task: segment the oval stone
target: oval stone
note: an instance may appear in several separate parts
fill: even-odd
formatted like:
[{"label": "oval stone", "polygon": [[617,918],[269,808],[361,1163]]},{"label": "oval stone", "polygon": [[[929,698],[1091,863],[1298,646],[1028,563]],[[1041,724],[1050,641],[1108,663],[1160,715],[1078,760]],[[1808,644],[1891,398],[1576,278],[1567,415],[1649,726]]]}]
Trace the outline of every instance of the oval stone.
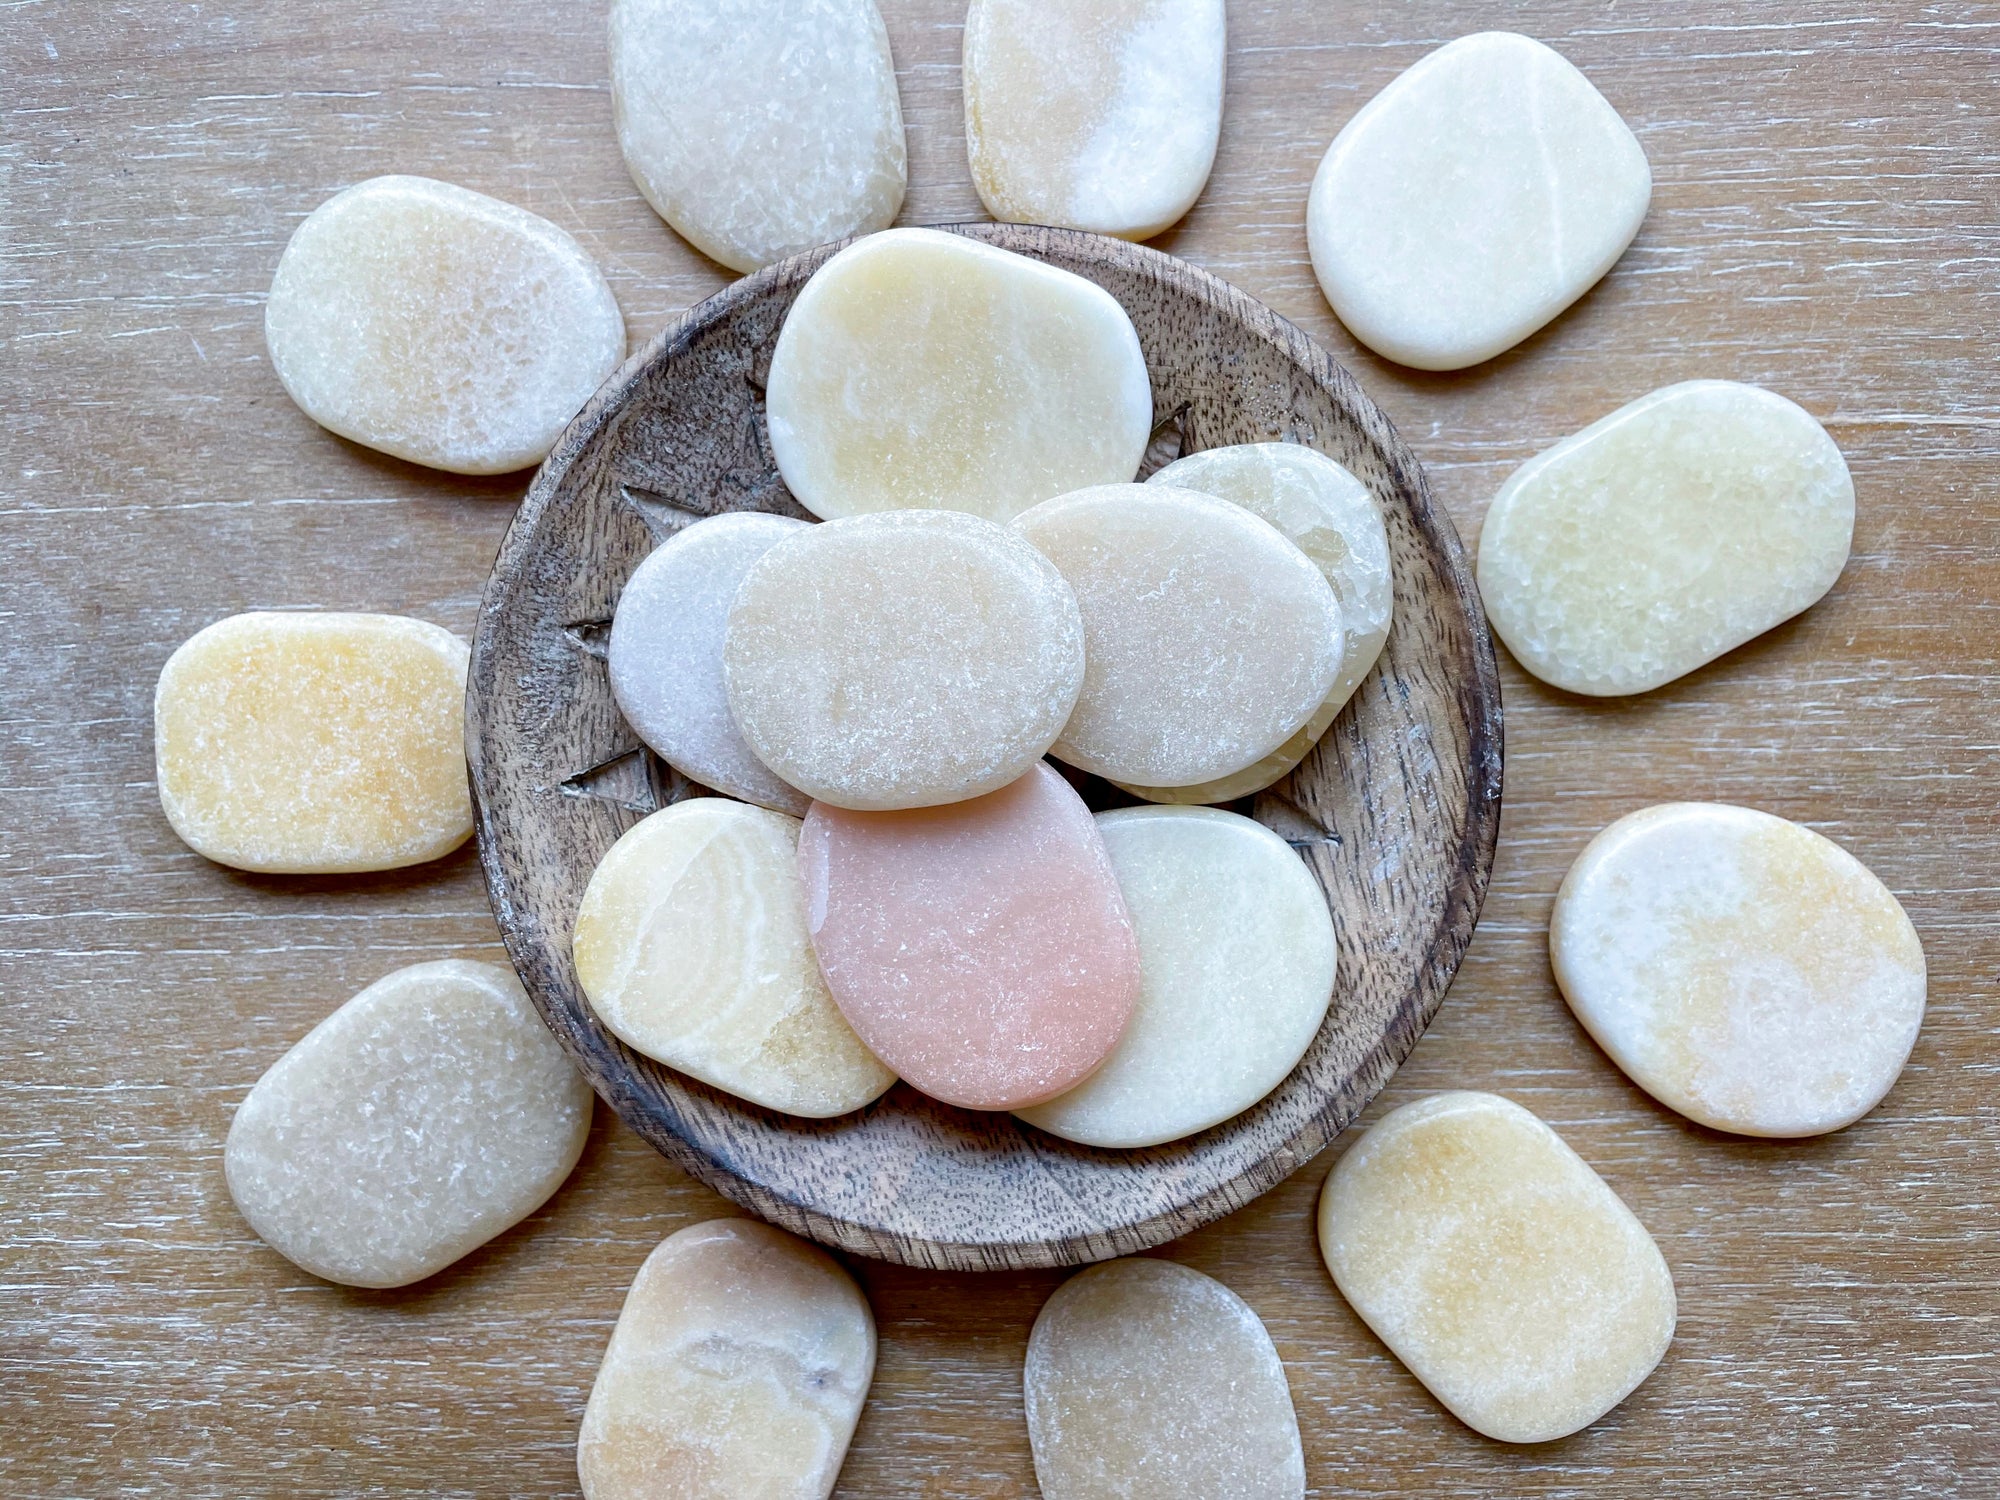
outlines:
[{"label": "oval stone", "polygon": [[1810,607],[1832,587],[1850,554],[1855,494],[1844,458],[1823,428],[1796,404],[1759,387],[1705,379],[1665,387],[1629,404],[1532,458],[1507,480],[1488,510],[1479,544],[1478,583],[1495,630],[1525,670],[1561,689],[1597,696],[1645,692],[1685,674]]}]

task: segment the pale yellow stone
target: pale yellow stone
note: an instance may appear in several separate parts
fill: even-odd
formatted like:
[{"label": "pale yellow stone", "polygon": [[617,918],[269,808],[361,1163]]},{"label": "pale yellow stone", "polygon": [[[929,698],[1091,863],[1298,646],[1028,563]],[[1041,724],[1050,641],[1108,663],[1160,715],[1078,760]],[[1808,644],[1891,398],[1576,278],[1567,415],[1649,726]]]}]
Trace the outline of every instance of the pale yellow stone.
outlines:
[{"label": "pale yellow stone", "polygon": [[889,226],[902,203],[907,178],[904,129],[887,31],[872,0],[615,0],[610,9],[609,52],[613,110],[620,144],[633,178],[655,210],[698,249],[733,270],[748,272],[817,245]]},{"label": "pale yellow stone", "polygon": [[1224,0],[972,0],[965,21],[963,61],[966,130],[973,181],[989,212],[997,219],[1054,225],[1140,240],[1159,233],[1184,215],[1199,196],[1215,157],[1223,107],[1226,37]]},{"label": "pale yellow stone", "polygon": [[1038,1485],[1043,1500],[1302,1500],[1305,1477],[1300,1433],[1284,1369],[1265,1327],[1252,1309],[1224,1285],[1186,1266],[1148,1258],[1119,1260],[1084,1270],[1063,1284],[1045,1304],[1033,1327],[1024,1368],[1025,1409]]},{"label": "pale yellow stone", "polygon": [[226,618],[202,630],[175,651],[162,670],[155,696],[156,775],[163,809],[177,834],[197,852],[224,865],[266,873],[345,873],[395,868],[436,859],[460,845],[473,830],[464,759],[463,707],[469,651],[457,637],[428,622],[390,615],[256,612]]},{"label": "pale yellow stone", "polygon": [[1583,1429],[1619,1403],[1654,1370],[1671,1340],[1677,1308],[1671,1276],[1651,1236],[1616,1194],[1556,1133],[1525,1109],[1496,1095],[1465,1092],[1438,1095],[1397,1109],[1376,1123],[1330,1172],[1320,1199],[1317,1228],[1322,1254],[1342,1294],[1394,1354],[1460,1419],[1487,1436],[1515,1444],[1546,1441]]},{"label": "pale yellow stone", "polygon": [[632,1284],[591,1390],[578,1438],[577,1467],[585,1500],[825,1500],[832,1492],[873,1375],[877,1342],[870,1307],[851,1277],[820,1249],[772,1227],[741,1218],[693,1225],[670,1236],[648,1257]]},{"label": "pale yellow stone", "polygon": [[1627,815],[1595,837],[1566,875],[1550,923],[1550,955],[1556,978],[1578,1019],[1620,1067],[1659,1101],[1709,1127],[1753,1136],[1798,1137],[1840,1129],[1873,1109],[1898,1078],[1919,1032],[1926,1004],[1926,967],[1920,940],[1901,906],[1877,878],[1838,845],[1795,823],[1746,808],[1713,804],[1668,804]]},{"label": "pale yellow stone", "polygon": [[1082,614],[1086,664],[1082,693],[1052,753],[1063,761],[1122,783],[1178,788],[1235,774],[1277,750],[1319,710],[1342,666],[1344,641],[1339,603],[1325,577],[1303,552],[1265,521],[1226,501],[1169,485],[1097,486],[1049,501],[1018,517],[1014,527],[1052,561],[1075,592]]},{"label": "pale yellow stone", "polygon": [[589,1129],[593,1095],[540,1018],[512,970],[489,964],[449,959],[402,968],[365,989],[320,1023],[264,1074],[238,1109],[228,1134],[224,1160],[228,1187],[245,1220],[270,1246],[315,1276],[362,1287],[397,1287],[436,1273],[533,1212],[562,1184],[581,1154]]},{"label": "pale yellow stone", "polygon": [[666,807],[628,830],[598,864],[582,898],[572,938],[577,977],[595,1014],[626,1043],[649,1057],[759,1105],[806,1117],[830,1117],[856,1109],[882,1094],[896,1079],[858,1040],[827,991],[811,946],[797,861],[799,819],[722,798],[697,798]]},{"label": "pale yellow stone", "polygon": [[810,280],[789,312],[775,349],[767,387],[767,412],[772,449],[786,484],[804,506],[827,520],[884,509],[955,509],[1003,522],[1042,500],[1088,485],[1132,480],[1149,439],[1152,422],[1151,386],[1135,330],[1123,309],[1105,290],[1067,271],[956,235],[928,229],[896,229],[864,239],[829,260]]},{"label": "pale yellow stone", "polygon": [[533,213],[459,186],[420,177],[390,176],[363,181],[322,204],[295,231],[280,260],[265,311],[265,333],[272,364],[290,395],[312,420],[357,443],[430,467],[468,474],[506,473],[540,462],[570,419],[624,358],[626,330],[612,292],[591,258],[570,234]]},{"label": "pale yellow stone", "polygon": [[1797,405],[1760,387],[1705,379],[1669,386],[1642,397],[1537,455],[1508,478],[1488,510],[1479,545],[1478,582],[1492,625],[1524,668],[1557,687],[1594,696],[1645,692],[1689,672],[1810,607],[1832,587],[1850,554],[1855,494],[1846,464],[1827,432]]}]

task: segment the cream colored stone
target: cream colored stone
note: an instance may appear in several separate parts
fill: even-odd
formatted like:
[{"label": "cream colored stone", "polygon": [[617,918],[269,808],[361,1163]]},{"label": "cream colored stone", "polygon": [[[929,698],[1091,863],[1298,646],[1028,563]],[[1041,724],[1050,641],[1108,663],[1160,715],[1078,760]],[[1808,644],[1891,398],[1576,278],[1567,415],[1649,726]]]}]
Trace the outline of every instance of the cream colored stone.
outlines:
[{"label": "cream colored stone", "polygon": [[1919,938],[1896,898],[1865,867],[1834,843],[1795,823],[1746,808],[1713,804],[1668,804],[1630,814],[1601,831],[1572,866],[1557,898],[1550,926],[1551,966],[1574,1013],[1618,1065],[1659,1101],[1711,1128],[1757,1136],[1798,1137],[1840,1129],[1873,1109],[1898,1078],[1918,1034],[1926,1004],[1926,966]]},{"label": "cream colored stone", "polygon": [[1319,167],[1308,202],[1308,241],[1317,278],[1337,315],[1355,337],[1386,358],[1421,369],[1454,370],[1490,359],[1551,321],[1608,272],[1636,234],[1650,202],[1651,176],[1644,150],[1617,112],[1579,70],[1551,48],[1517,33],[1486,32],[1460,38],[1428,55],[1385,87],[1338,134]]},{"label": "cream colored stone", "polygon": [[1258,1315],[1224,1285],[1186,1266],[1151,1258],[1120,1260],[1086,1269],[1065,1282],[1045,1304],[1033,1327],[1023,1372],[1026,1414],[1040,1495],[1050,1500],[1302,1500],[1305,1478],[1300,1433],[1283,1365]]},{"label": "cream colored stone", "polygon": [[895,1077],[855,1036],[829,994],[810,945],[797,862],[800,822],[786,815],[720,798],[698,798],[668,806],[629,829],[598,864],[580,903],[572,944],[578,978],[592,1008],[612,1031],[639,1052],[754,1103],[795,1115],[826,1118],[860,1108],[892,1086]]},{"label": "cream colored stone", "polygon": [[955,803],[1018,780],[1047,750],[1068,718],[1084,676],[1084,634],[1076,599],[1058,571],[1017,535],[986,520],[947,511],[908,511],[854,517],[807,528],[775,546],[749,570],[731,609],[723,653],[731,709],[753,753],[787,782],[820,801],[858,810],[903,809]]},{"label": "cream colored stone", "polygon": [[972,0],[965,21],[963,61],[966,130],[973,181],[989,212],[997,219],[1054,225],[1140,240],[1158,234],[1183,216],[1198,198],[1215,158],[1223,107],[1226,37],[1223,0]]},{"label": "cream colored stone", "polygon": [[540,462],[576,411],[625,358],[625,328],[612,292],[593,261],[571,235],[535,214],[468,189],[420,177],[390,176],[363,181],[322,204],[296,230],[281,257],[265,310],[265,333],[272,364],[286,389],[308,416],[342,437],[416,463],[465,474],[506,473]]},{"label": "cream colored stone", "polygon": [[907,181],[904,130],[888,35],[873,0],[615,0],[610,9],[609,47],[613,110],[621,148],[633,178],[655,210],[696,248],[732,270],[748,272],[817,245],[889,226],[901,206]]},{"label": "cream colored stone", "polygon": [[397,868],[436,859],[460,845],[473,830],[464,759],[463,706],[469,651],[457,637],[430,623],[391,615],[253,612],[226,618],[198,632],[174,652],[163,669],[155,693],[156,775],[162,806],[175,831],[193,850],[221,864],[264,873],[349,873]]},{"label": "cream colored stone", "polygon": [[1330,1003],[1337,964],[1336,935],[1323,891],[1296,852],[1272,831],[1242,816],[1206,807],[1121,808],[1096,818],[1137,938],[1143,982],[1139,1002],[1110,1057],[1084,1084],[1047,1103],[1020,1111],[1021,1118],[1060,1137],[1099,1147],[1132,1148],[1179,1139],[1232,1117],[1260,1101],[1290,1073],[1317,1033]]},{"label": "cream colored stone", "polygon": [[1330,1172],[1320,1200],[1317,1231],[1323,1256],[1344,1297],[1391,1350],[1460,1420],[1489,1437],[1516,1444],[1546,1441],[1583,1429],[1619,1403],[1653,1371],[1670,1343],[1677,1309],[1671,1275],[1650,1235],[1608,1185],[1553,1131],[1528,1111],[1491,1093],[1440,1094],[1397,1109],[1376,1123]]},{"label": "cream colored stone", "polygon": [[1149,440],[1152,420],[1151,386],[1135,331],[1123,308],[1103,289],[1067,271],[956,235],[928,229],[900,229],[869,237],[834,256],[811,278],[786,317],[766,385],[771,445],[785,483],[805,507],[828,520],[882,509],[957,509],[1003,523],[1037,502],[1086,485],[1132,479]]},{"label": "cream colored stone", "polygon": [[376,1288],[406,1285],[441,1270],[533,1212],[562,1184],[583,1151],[592,1113],[592,1095],[536,1012],[512,970],[490,964],[448,959],[399,969],[357,994],[293,1046],[255,1085],[230,1124],[224,1158],[228,1187],[245,1220],[271,1247],[314,1275],[337,1283]]},{"label": "cream colored stone", "polygon": [[1648,691],[1693,670],[1810,607],[1832,587],[1848,559],[1854,520],[1854,491],[1846,465],[1835,443],[1811,416],[1785,398],[1754,386],[1705,379],[1670,386],[1642,397],[1539,454],[1509,477],[1489,508],[1479,544],[1478,583],[1494,628],[1527,671],[1560,688],[1593,696]]},{"label": "cream colored stone", "polygon": [[577,1467],[585,1500],[824,1500],[831,1494],[872,1378],[877,1349],[869,1305],[851,1277],[821,1250],[775,1228],[741,1218],[692,1225],[669,1237],[648,1257],[631,1286],[588,1399],[578,1441]]},{"label": "cream colored stone", "polygon": [[1269,524],[1232,503],[1172,486],[1130,484],[1090,488],[1044,503],[1016,519],[1015,528],[1049,558],[1074,590],[1082,613],[1086,668],[1077,705],[1052,752],[1058,759],[1122,783],[1179,788],[1235,774],[1276,751],[1319,710],[1343,664],[1341,608],[1324,576],[1307,556]]}]

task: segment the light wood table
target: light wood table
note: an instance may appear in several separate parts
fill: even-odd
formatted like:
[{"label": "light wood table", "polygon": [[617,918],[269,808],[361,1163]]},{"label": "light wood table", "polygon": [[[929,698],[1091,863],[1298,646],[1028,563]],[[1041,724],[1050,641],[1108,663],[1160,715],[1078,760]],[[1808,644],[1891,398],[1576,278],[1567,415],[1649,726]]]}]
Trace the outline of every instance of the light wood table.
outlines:
[{"label": "light wood table", "polygon": [[[1850,457],[1860,498],[1854,559],[1833,594],[1807,616],[1658,694],[1608,705],[1559,696],[1504,663],[1509,723],[1505,822],[1486,916],[1440,1018],[1374,1111],[1452,1086],[1502,1090],[1553,1122],[1655,1231],[1680,1287],[1680,1332],[1658,1374],[1593,1430],[1534,1450],[1490,1444],[1448,1418],[1343,1305],[1315,1255],[1309,1213],[1331,1152],[1255,1205],[1162,1252],[1224,1279],[1263,1314],[1290,1368],[1315,1496],[1967,1496],[2000,1490],[2000,1009],[1996,1008],[2000,606],[2000,6],[1668,0],[1232,4],[1228,120],[1208,193],[1163,246],[1270,302],[1348,362],[1415,448],[1470,543],[1489,495],[1518,461],[1639,393],[1693,375],[1768,383],[1822,417]],[[232,1108],[265,1066],[331,1008],[393,966],[448,954],[499,956],[473,860],[359,880],[240,877],[178,845],[151,790],[150,692],[168,651],[205,623],[242,608],[300,605],[411,612],[465,633],[522,481],[444,478],[341,444],[293,409],[264,358],[260,305],[280,249],[298,219],[339,187],[380,172],[433,173],[530,207],[575,232],[610,274],[637,345],[726,279],[662,227],[627,181],[611,131],[601,4],[12,0],[0,7],[0,949],[0,1489],[10,1496],[556,1495],[574,1492],[572,1444],[584,1397],[631,1273],[663,1234],[726,1209],[601,1113],[582,1168],[543,1213],[426,1285],[367,1295],[321,1285],[258,1245],[229,1204],[218,1159]],[[1560,874],[1591,833],[1625,810],[1669,798],[1737,800],[1805,821],[1850,847],[1905,899],[1931,960],[1931,1014],[1906,1076],[1874,1116],[1831,1139],[1760,1145],[1691,1128],[1627,1084],[1570,1019],[1547,975],[1545,921]],[[1441,40],[1490,25],[1531,29],[1580,64],[1640,133],[1657,175],[1652,215],[1620,267],[1555,326],[1484,368],[1448,377],[1397,371],[1356,348],[1332,319],[1309,273],[1301,221],[1309,176],[1332,133],[1379,87]],[[883,1335],[879,1374],[840,1488],[846,1497],[1032,1497],[1017,1378],[1028,1325],[1059,1273],[964,1278],[860,1264]],[[884,0],[911,130],[910,223],[979,217],[962,155],[958,0]]]}]

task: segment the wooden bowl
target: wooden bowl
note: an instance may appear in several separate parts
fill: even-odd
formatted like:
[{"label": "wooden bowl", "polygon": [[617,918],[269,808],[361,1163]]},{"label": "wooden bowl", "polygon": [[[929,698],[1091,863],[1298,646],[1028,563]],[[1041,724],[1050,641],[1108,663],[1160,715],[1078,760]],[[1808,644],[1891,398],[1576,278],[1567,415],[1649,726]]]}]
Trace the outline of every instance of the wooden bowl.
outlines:
[{"label": "wooden bowl", "polygon": [[[603,653],[619,591],[648,551],[678,527],[723,510],[760,509],[808,518],[777,476],[765,429],[762,389],[776,335],[797,291],[837,247],[823,247],[747,277],[695,308],[624,367],[576,418],[539,472],[505,540],[485,594],[470,667],[467,738],[481,859],[502,937],[530,993],[580,1069],[629,1126],[697,1178],[765,1219],[843,1250],[918,1266],[969,1270],[1073,1264],[1133,1252],[1181,1235],[1252,1200],[1319,1152],[1388,1080],[1434,1015],[1473,929],[1488,880],[1501,803],[1501,705],[1490,636],[1457,534],[1430,497],[1420,465],[1346,371],[1283,318],[1209,274],[1154,250],[1091,235],[1026,226],[974,225],[955,231],[1065,268],[1104,286],[1131,314],[1152,375],[1158,431],[1144,471],[1199,448],[1272,439],[1305,443],[1338,460],[1368,484],[1384,509],[1395,567],[1395,623],[1381,662],[1315,753],[1288,779],[1241,806],[1296,846],[1325,889],[1340,940],[1339,978],[1327,1020],[1299,1066],[1258,1106],[1201,1134],[1158,1148],[1116,1152],[1072,1145],[1003,1115],[960,1111],[899,1084],[871,1107],[828,1122],[784,1117],[689,1079],[630,1051],[598,1022],[577,986],[570,955],[572,920],[589,875],[616,838],[650,810],[701,792],[643,748],[613,703]],[[1102,782],[1076,776],[1094,807],[1131,802]]]}]

